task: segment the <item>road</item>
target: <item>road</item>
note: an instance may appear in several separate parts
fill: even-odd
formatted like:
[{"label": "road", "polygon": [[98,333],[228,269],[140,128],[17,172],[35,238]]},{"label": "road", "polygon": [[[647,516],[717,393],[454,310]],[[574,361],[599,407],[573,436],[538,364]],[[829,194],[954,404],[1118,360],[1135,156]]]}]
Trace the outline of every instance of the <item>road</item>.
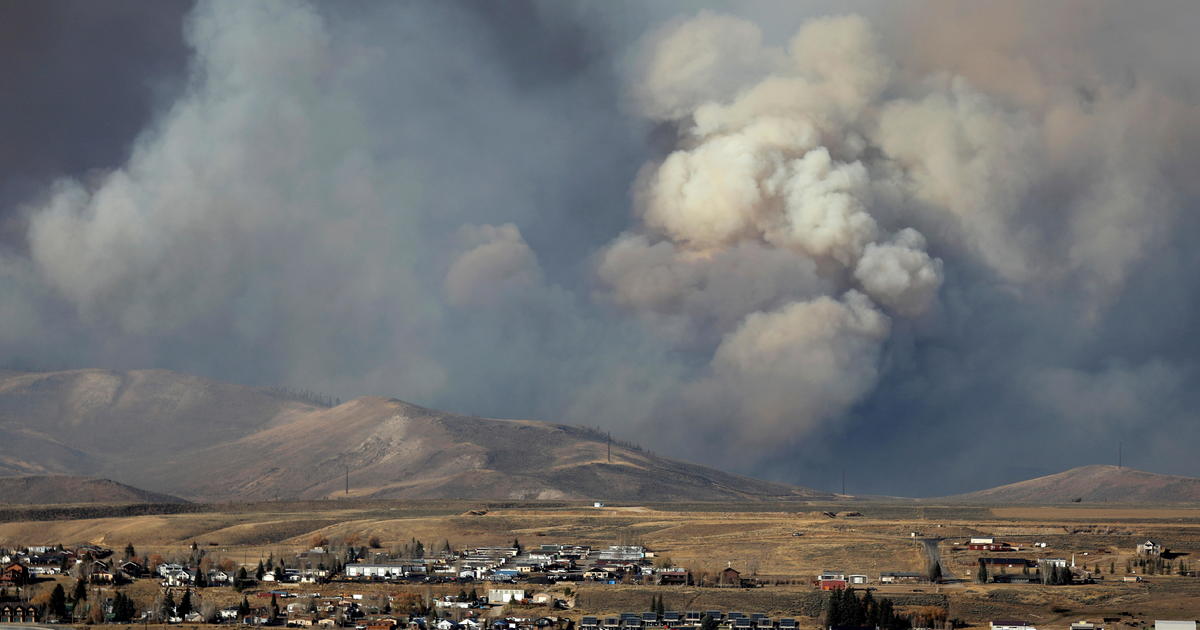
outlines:
[{"label": "road", "polygon": [[934,563],[941,565],[942,575],[943,582],[961,582],[958,578],[954,576],[947,566],[941,562],[939,543],[944,539],[940,538],[922,538],[921,541],[924,545],[927,556],[929,562],[929,566],[933,566]]}]

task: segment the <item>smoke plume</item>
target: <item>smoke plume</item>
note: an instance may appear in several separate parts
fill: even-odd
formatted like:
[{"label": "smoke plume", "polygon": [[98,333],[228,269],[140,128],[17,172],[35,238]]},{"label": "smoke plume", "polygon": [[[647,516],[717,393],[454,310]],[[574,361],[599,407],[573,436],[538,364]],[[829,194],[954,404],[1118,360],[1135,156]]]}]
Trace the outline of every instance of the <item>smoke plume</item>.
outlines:
[{"label": "smoke plume", "polygon": [[[600,425],[656,451],[800,484],[828,487],[848,460],[863,472],[851,491],[937,494],[1093,461],[1118,438],[1164,472],[1200,474],[1183,446],[1200,438],[1188,383],[1200,349],[1188,326],[1200,303],[1194,279],[1200,86],[1192,34],[1200,16],[1186,4],[983,2],[854,5],[852,14],[782,3],[709,10],[686,3],[655,3],[628,15],[605,6],[531,2],[505,5],[199,2],[182,21],[182,42],[191,53],[166,100],[107,162],[73,169],[11,204],[15,183],[0,194],[0,368],[165,367],[251,384],[282,384],[349,396],[381,393],[462,412]],[[1029,467],[979,465],[994,447],[1018,448]],[[916,459],[947,473],[935,481],[910,464]],[[63,151],[28,142],[22,152]]]}]

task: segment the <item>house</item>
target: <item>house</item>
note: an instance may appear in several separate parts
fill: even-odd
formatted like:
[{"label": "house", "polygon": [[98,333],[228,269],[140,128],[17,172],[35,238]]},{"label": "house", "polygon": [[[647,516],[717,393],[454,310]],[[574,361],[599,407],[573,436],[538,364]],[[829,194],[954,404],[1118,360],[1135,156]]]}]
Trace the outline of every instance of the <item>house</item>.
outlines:
[{"label": "house", "polygon": [[822,590],[827,591],[844,589],[848,587],[848,580],[846,574],[841,571],[836,571],[826,570],[817,576],[816,582],[818,587]]},{"label": "house", "polygon": [[1138,544],[1136,548],[1136,553],[1139,555],[1144,555],[1157,556],[1162,555],[1164,549],[1162,545],[1152,540],[1146,540],[1146,541]]},{"label": "house", "polygon": [[37,623],[40,618],[40,610],[38,606],[30,604],[14,603],[6,603],[0,606],[0,623]]},{"label": "house", "polygon": [[853,574],[848,576],[848,580],[849,584],[854,585],[862,585],[868,583],[868,576],[864,575],[855,575]]},{"label": "house", "polygon": [[377,564],[355,563],[345,565],[344,572],[347,578],[366,577],[380,577],[384,578],[391,577],[401,577],[405,575],[409,572],[410,566],[402,563],[381,563]]},{"label": "house", "polygon": [[1038,630],[1032,624],[1026,621],[1016,620],[997,620],[988,622],[992,630]]},{"label": "house", "polygon": [[137,562],[131,560],[121,563],[118,567],[118,569],[131,579],[141,577],[145,572],[145,568]]},{"label": "house", "polygon": [[718,586],[729,586],[740,587],[742,583],[739,572],[731,567],[727,567],[721,571],[718,578]]},{"label": "house", "polygon": [[688,570],[684,568],[668,568],[658,571],[657,576],[658,583],[661,585],[687,585],[690,581],[690,576]]},{"label": "house", "polygon": [[0,569],[0,586],[20,586],[26,584],[29,580],[29,571],[22,564],[13,562]]},{"label": "house", "polygon": [[487,599],[489,604],[506,604],[511,602],[524,600],[526,595],[524,589],[489,589],[487,592]]},{"label": "house", "polygon": [[988,566],[990,571],[992,568],[1017,569],[1023,569],[1033,565],[1030,561],[1024,558],[1002,557],[980,557],[979,562]]},{"label": "house", "polygon": [[[999,542],[987,537],[986,539],[973,539],[968,545],[968,549],[974,551],[1015,551],[1016,547],[1006,542]],[[974,542],[977,541],[989,541],[987,542]]]},{"label": "house", "polygon": [[1070,630],[1103,630],[1103,626],[1081,620],[1082,621],[1075,622],[1070,625]]},{"label": "house", "polygon": [[924,574],[916,572],[908,572],[891,571],[887,572],[881,572],[879,580],[881,584],[916,583],[925,581],[926,577]]},{"label": "house", "polygon": [[1197,624],[1195,620],[1189,621],[1188,621],[1155,620],[1155,630],[1197,630]]}]

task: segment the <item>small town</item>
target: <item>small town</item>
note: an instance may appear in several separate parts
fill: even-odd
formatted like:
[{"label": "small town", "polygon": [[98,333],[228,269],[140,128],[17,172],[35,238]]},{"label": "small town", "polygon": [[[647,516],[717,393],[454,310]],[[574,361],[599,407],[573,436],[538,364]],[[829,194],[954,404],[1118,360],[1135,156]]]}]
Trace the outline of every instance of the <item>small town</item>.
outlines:
[{"label": "small town", "polygon": [[[796,618],[732,610],[670,610],[661,595],[652,595],[644,610],[585,615],[577,599],[579,586],[634,585],[670,588],[754,589],[781,582],[778,577],[763,579],[730,566],[710,574],[677,565],[643,545],[520,544],[455,549],[448,540],[430,545],[415,539],[387,550],[372,536],[362,544],[317,538],[307,550],[246,561],[244,551],[233,555],[197,542],[178,555],[140,554],[132,543],[119,550],[96,545],[40,545],[0,550],[0,623],[223,624],[265,626],[432,630],[525,630],[536,628],[563,630],[631,630],[687,628],[706,630],[803,630]],[[975,583],[1056,585],[1093,584],[1106,580],[1139,585],[1157,575],[1198,576],[1181,557],[1151,539],[1138,544],[1122,567],[1093,565],[1046,555],[1045,543],[1031,543],[1037,558],[1011,556],[1025,547],[992,537],[975,537],[957,542],[951,548],[979,554]],[[953,629],[961,624],[939,612],[919,614],[899,611],[883,590],[917,586],[914,590],[951,588],[965,579],[948,577],[937,562],[920,570],[865,572],[830,570],[785,581],[823,593],[822,623],[831,630],[937,628]],[[1037,630],[1028,620],[991,619],[992,630]],[[1120,617],[1073,622],[1069,630],[1102,630]],[[1194,630],[1194,623],[1162,622],[1154,630]]]}]

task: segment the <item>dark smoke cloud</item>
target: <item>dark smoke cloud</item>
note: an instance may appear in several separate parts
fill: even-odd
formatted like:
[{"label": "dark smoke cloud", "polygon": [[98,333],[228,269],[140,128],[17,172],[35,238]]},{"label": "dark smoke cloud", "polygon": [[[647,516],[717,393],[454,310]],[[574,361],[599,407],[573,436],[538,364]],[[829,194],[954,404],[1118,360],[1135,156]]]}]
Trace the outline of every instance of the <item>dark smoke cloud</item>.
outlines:
[{"label": "dark smoke cloud", "polygon": [[148,17],[120,11],[102,15],[70,3],[5,4],[5,91],[19,96],[4,113],[6,177],[0,185],[0,349],[9,367],[168,367],[233,381],[318,388],[340,395],[385,394],[458,411],[601,425],[660,452],[801,484],[833,489],[844,468],[853,492],[941,494],[1107,459],[1121,440],[1132,464],[1164,472],[1197,474],[1194,378],[1198,348],[1189,328],[1196,311],[1197,100],[1192,32],[1200,17],[1189,5],[974,3],[752,4],[731,15],[726,5],[574,3],[231,3],[159,4]]}]

